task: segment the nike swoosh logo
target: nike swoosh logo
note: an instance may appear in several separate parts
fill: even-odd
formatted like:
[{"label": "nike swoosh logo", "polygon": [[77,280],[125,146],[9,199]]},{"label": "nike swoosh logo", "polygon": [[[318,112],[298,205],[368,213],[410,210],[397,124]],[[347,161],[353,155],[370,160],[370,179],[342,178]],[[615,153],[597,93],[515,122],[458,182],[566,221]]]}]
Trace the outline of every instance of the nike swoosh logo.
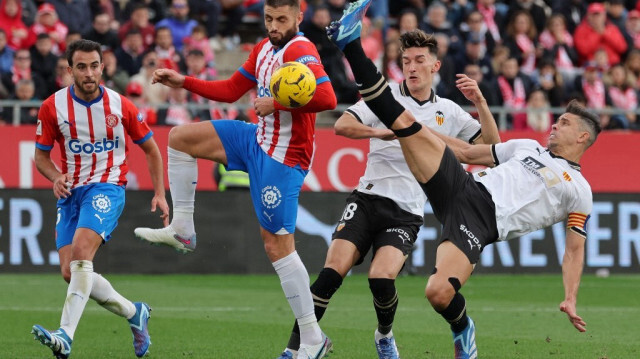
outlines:
[{"label": "nike swoosh logo", "polygon": [[361,24],[359,21],[358,23],[353,25],[348,29],[340,29],[340,31],[337,37],[337,41],[339,41],[349,36],[353,33],[361,28]]},{"label": "nike swoosh logo", "polygon": [[174,234],[174,238],[180,242],[187,245],[191,244],[191,239],[186,239],[176,234],[175,236]]}]

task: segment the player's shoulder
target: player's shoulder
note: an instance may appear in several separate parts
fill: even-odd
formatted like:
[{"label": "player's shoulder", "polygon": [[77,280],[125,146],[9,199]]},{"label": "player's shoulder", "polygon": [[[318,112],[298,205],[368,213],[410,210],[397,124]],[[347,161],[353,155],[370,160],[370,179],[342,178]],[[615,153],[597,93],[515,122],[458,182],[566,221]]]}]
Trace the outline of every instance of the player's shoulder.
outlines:
[{"label": "player's shoulder", "polygon": [[526,139],[522,138],[524,139],[512,139],[505,142],[505,143],[510,144],[516,147],[520,147],[525,148],[532,150],[539,150],[539,152],[542,150],[546,150],[538,141],[531,139]]},{"label": "player's shoulder", "polygon": [[316,47],[311,41],[302,35],[298,34],[290,40],[288,44],[284,47],[284,56],[287,61],[298,61],[297,58],[307,56],[315,58],[315,62],[320,62]]}]

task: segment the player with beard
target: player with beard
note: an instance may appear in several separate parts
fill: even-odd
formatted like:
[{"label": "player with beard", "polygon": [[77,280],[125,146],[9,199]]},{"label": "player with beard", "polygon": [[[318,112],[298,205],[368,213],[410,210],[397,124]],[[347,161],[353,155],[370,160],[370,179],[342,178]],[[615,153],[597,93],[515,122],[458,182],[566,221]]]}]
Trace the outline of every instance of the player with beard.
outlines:
[{"label": "player with beard", "polygon": [[[260,121],[257,125],[231,120],[221,120],[183,125],[172,129],[169,136],[168,170],[173,207],[173,217],[170,225],[162,229],[136,228],[135,235],[147,241],[169,245],[185,253],[195,249],[196,237],[193,218],[197,175],[196,159],[200,158],[222,163],[230,170],[240,170],[248,172],[250,180],[250,191],[266,252],[280,279],[282,287],[300,327],[300,347],[298,358],[321,358],[331,349],[332,343],[321,331],[316,321],[307,270],[295,250],[294,237],[298,198],[303,181],[310,167],[314,148],[315,112],[334,109],[336,105],[336,98],[315,46],[298,31],[302,18],[298,0],[266,0],[264,18],[268,36],[255,46],[248,59],[228,80],[206,81],[182,75],[170,69],[156,69],[152,81],[174,88],[184,88],[210,100],[229,103],[237,101],[240,97],[257,85],[259,94],[253,105]],[[276,102],[269,92],[270,76],[280,65],[289,61],[297,61],[307,65],[314,73],[317,83],[316,93],[309,103],[295,110],[285,108]]]}]

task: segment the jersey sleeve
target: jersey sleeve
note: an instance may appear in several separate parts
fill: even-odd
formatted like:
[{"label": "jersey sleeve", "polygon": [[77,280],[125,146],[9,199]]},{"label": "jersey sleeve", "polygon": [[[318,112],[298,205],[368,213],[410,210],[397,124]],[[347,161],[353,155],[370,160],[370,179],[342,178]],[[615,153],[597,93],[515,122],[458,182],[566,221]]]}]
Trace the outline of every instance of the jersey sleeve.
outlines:
[{"label": "jersey sleeve", "polygon": [[262,46],[265,40],[268,41],[268,39],[265,39],[257,45],[253,47],[253,48],[248,58],[242,66],[238,70],[242,75],[254,83],[257,83],[256,75],[255,73],[258,53],[263,46]]},{"label": "jersey sleeve", "polygon": [[56,121],[55,110],[51,101],[45,101],[39,110],[36,131],[36,147],[41,150],[50,151],[53,147],[60,133],[58,129]]},{"label": "jersey sleeve", "polygon": [[491,145],[492,157],[496,166],[507,161],[517,153],[518,149],[525,147],[531,148],[540,147],[539,143],[534,140],[526,139],[515,139],[504,142]]},{"label": "jersey sleeve", "polygon": [[584,191],[584,193],[581,192],[569,210],[567,225],[567,230],[570,230],[586,239],[586,226],[592,210],[593,204],[592,196],[590,191]]},{"label": "jersey sleeve", "polygon": [[376,121],[379,121],[378,117],[372,112],[363,100],[359,100],[357,103],[349,107],[344,111],[355,117],[358,121],[367,126],[372,127]]},{"label": "jersey sleeve", "polygon": [[456,105],[455,108],[454,116],[456,123],[456,128],[458,129],[457,138],[469,143],[473,143],[481,134],[481,126],[479,122],[471,116],[468,112],[464,111],[461,107]]},{"label": "jersey sleeve", "polygon": [[296,41],[296,42],[287,47],[283,59],[284,62],[294,61],[299,62],[308,66],[314,74],[316,80],[316,84],[318,85],[325,82],[329,82],[330,80],[323,67],[317,50],[314,44],[309,41]]},{"label": "jersey sleeve", "polygon": [[153,133],[144,119],[143,115],[132,102],[123,96],[122,98],[123,110],[123,115],[122,122],[126,131],[133,141],[135,143],[139,145],[143,143],[152,137]]}]

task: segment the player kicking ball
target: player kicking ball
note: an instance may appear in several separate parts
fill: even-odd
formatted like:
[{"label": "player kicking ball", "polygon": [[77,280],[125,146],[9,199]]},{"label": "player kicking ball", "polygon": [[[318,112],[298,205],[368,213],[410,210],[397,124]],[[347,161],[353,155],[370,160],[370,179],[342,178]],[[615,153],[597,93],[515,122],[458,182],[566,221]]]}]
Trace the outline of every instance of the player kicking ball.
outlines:
[{"label": "player kicking ball", "polygon": [[[369,108],[398,138],[406,161],[412,173],[431,203],[435,215],[443,227],[434,270],[427,283],[425,294],[433,308],[450,324],[453,336],[455,358],[477,358],[475,323],[467,314],[465,299],[459,291],[469,278],[484,247],[496,241],[514,238],[568,219],[563,267],[564,298],[559,307],[578,331],[586,332],[586,324],[576,312],[577,295],[583,266],[586,222],[593,206],[590,186],[580,172],[579,161],[584,153],[595,141],[601,129],[598,117],[575,102],[571,102],[553,126],[545,148],[533,140],[514,140],[492,145],[472,145],[437,133],[422,125],[394,99],[387,83],[362,50],[359,37],[362,18],[371,0],[359,0],[350,7],[340,21],[332,23],[328,30],[328,35],[344,53],[351,66],[362,97]],[[459,162],[489,166],[487,170],[473,174],[465,173]]]}]

